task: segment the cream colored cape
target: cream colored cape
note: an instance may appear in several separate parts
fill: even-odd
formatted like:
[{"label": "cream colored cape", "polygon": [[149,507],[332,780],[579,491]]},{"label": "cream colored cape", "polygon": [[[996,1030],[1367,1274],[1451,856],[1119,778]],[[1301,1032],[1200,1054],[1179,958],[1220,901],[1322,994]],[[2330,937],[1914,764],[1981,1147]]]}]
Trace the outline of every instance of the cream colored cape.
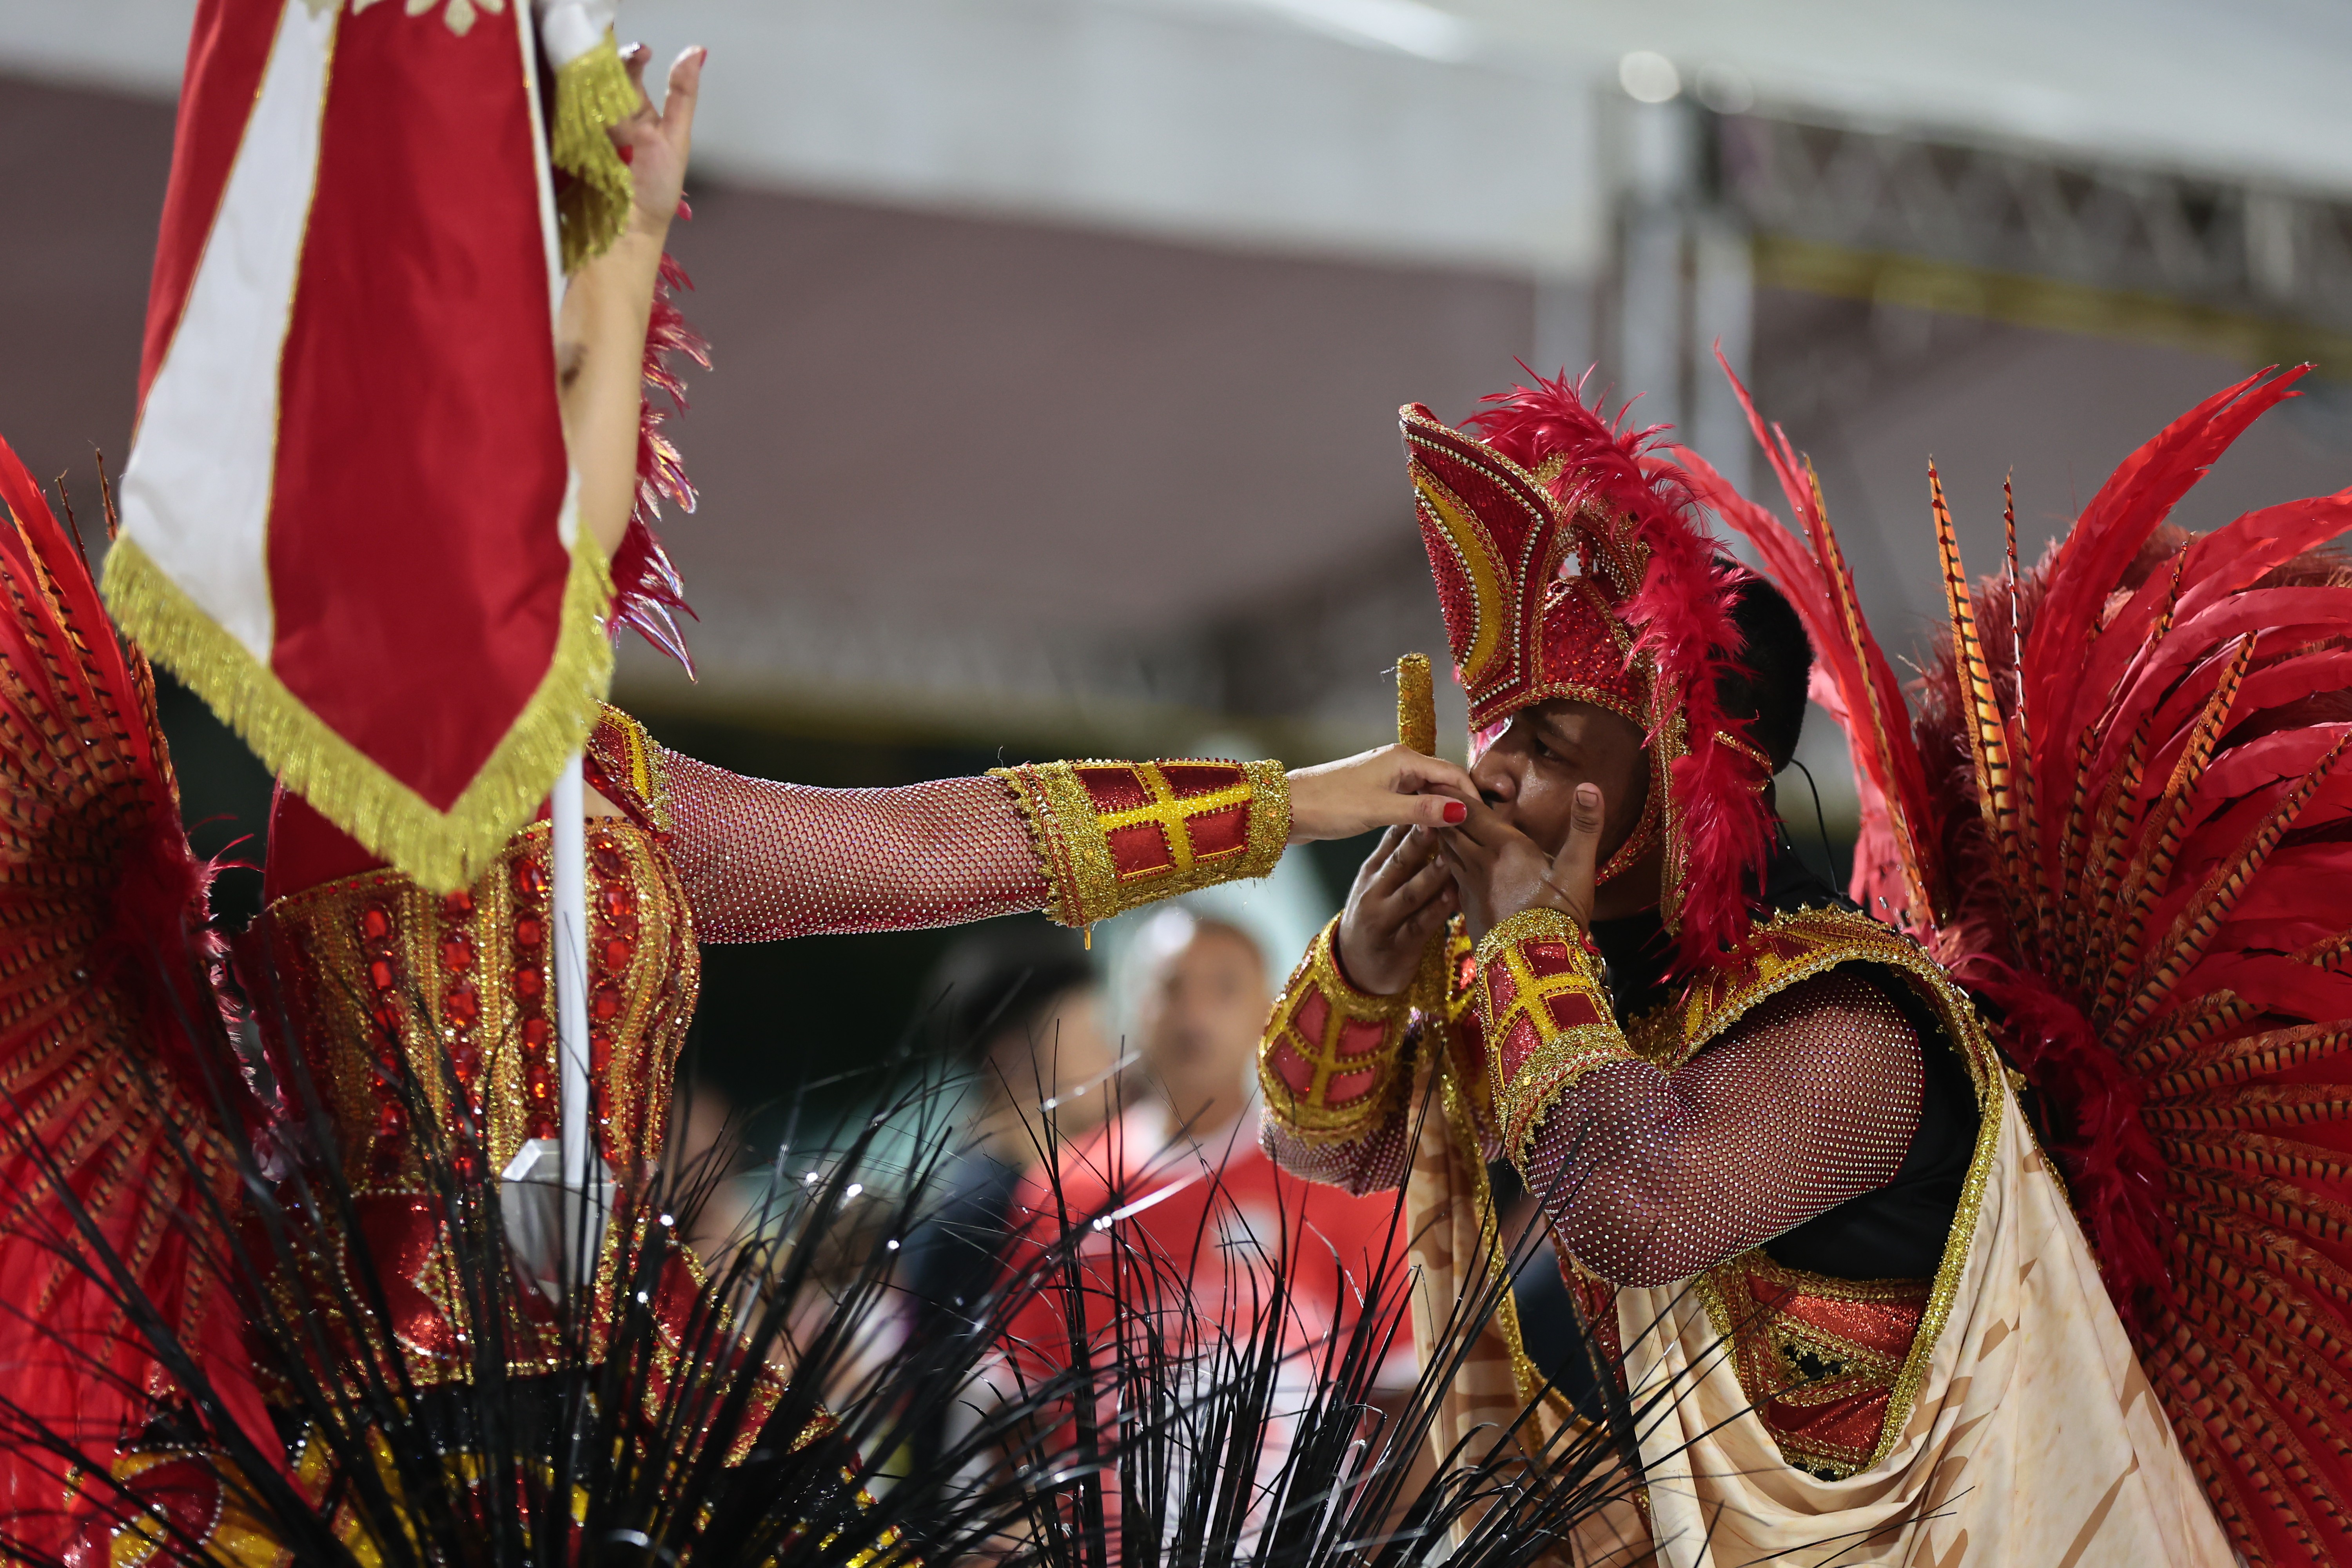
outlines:
[{"label": "cream colored cape", "polygon": [[1933,1568],[2229,1568],[2236,1560],[2127,1342],[2065,1196],[2002,1083],[1970,1174],[1969,1195],[1946,1254],[1923,1334],[1936,1332],[1902,1433],[1880,1461],[1845,1480],[1825,1481],[1785,1464],[1734,1375],[1716,1325],[1693,1291],[1676,1288],[1628,1289],[1619,1293],[1619,1321],[1636,1406],[1644,1390],[1675,1385],[1683,1397],[1664,1401],[1641,1442],[1658,1560],[1671,1568],[1727,1568],[1766,1561],[1796,1568],[1899,1564]]},{"label": "cream colored cape", "polygon": [[[1738,1568],[1768,1563],[1779,1568],[2230,1568],[2236,1561],[2130,1347],[2063,1194],[2027,1129],[2008,1085],[1993,1076],[1967,1189],[1910,1373],[1904,1427],[1877,1463],[1844,1480],[1822,1480],[1787,1464],[1739,1385],[1717,1324],[1689,1285],[1622,1289],[1617,1311],[1634,1408],[1660,1391],[1640,1436],[1649,1522],[1629,1502],[1603,1511],[1556,1559],[1583,1568]],[[1500,1262],[1469,1108],[1451,1072],[1443,1071],[1416,1146],[1407,1194],[1418,1344],[1433,1345],[1464,1286]],[[1440,1450],[1507,1428],[1531,1400],[1546,1401],[1533,1429],[1548,1440],[1566,1415],[1526,1360],[1507,1300],[1450,1387],[1433,1437]]]}]

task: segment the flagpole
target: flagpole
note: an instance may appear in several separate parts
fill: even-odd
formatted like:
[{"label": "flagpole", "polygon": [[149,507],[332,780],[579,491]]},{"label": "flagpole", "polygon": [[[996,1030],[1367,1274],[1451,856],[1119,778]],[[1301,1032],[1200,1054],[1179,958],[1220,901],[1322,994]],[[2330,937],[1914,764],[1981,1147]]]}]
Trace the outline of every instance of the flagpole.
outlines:
[{"label": "flagpole", "polygon": [[[552,900],[560,1078],[562,1179],[566,1193],[586,1194],[595,1157],[591,1124],[590,1050],[587,996],[584,785],[582,755],[574,752],[558,777],[551,795]],[[572,1259],[575,1284],[590,1265],[583,1256]]]}]

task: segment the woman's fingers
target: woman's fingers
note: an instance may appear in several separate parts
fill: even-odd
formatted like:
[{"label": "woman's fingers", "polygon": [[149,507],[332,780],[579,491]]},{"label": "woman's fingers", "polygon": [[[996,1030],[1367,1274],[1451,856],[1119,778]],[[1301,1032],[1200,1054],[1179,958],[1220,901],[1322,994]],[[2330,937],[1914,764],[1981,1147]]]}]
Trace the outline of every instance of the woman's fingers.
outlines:
[{"label": "woman's fingers", "polygon": [[689,143],[698,95],[699,78],[708,56],[707,48],[690,46],[677,58],[669,70],[661,118],[666,133],[684,150]]},{"label": "woman's fingers", "polygon": [[633,118],[651,119],[654,112],[645,84],[645,73],[651,58],[651,49],[642,43],[632,43],[622,49],[621,56],[625,73],[637,96],[638,105]]},{"label": "woman's fingers", "polygon": [[1478,799],[1479,790],[1468,772],[1456,763],[1402,749],[1398,754],[1397,772],[1391,786],[1402,792],[1422,794],[1435,793],[1467,801]]}]

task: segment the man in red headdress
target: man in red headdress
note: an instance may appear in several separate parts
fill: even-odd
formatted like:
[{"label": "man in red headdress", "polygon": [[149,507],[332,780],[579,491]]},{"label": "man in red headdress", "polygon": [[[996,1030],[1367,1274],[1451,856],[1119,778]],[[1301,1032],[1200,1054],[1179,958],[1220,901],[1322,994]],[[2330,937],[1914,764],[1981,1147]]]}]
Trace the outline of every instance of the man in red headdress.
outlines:
[{"label": "man in red headdress", "polygon": [[[1402,411],[1418,511],[1471,724],[1472,774],[1481,796],[1458,827],[1390,832],[1276,1005],[1260,1051],[1268,1152],[1294,1171],[1360,1192],[1404,1185],[1421,1283],[1419,1333],[1503,1262],[1484,1168],[1507,1158],[1545,1206],[1592,1343],[1601,1387],[1664,1394],[1736,1377],[1736,1416],[1665,1442],[1669,1422],[1643,1416],[1642,1519],[1627,1511],[1593,1559],[1708,1563],[1719,1481],[1755,1487],[1734,1535],[1769,1555],[1835,1535],[1859,1562],[1948,1560],[1923,1537],[1941,1466],[1960,1458],[1965,1370],[1982,1324],[1954,1310],[1970,1256],[1996,1245],[1979,1204],[1998,1155],[2008,1155],[2002,1071],[1969,998],[1911,938],[1870,918],[1806,869],[1771,806],[1770,779],[1793,755],[1804,713],[1811,652],[1797,614],[1773,587],[1722,555],[1697,521],[1689,478],[1586,409],[1565,380],[1514,389],[1461,431],[1414,405]],[[1987,1562],[2055,1561],[2082,1524],[2098,1542],[2095,1558],[2227,1561],[2161,1417],[2107,1420],[2089,1449],[2132,1478],[2127,1506],[2074,1518],[2046,1558],[2018,1531]],[[1560,1415],[1507,1310],[1454,1380],[1440,1446],[1544,1399],[1538,1431]],[[2086,1264],[2061,1311],[2100,1352],[2115,1316]],[[2063,1447],[2045,1409],[1983,1441],[2004,1444],[2003,1464]]]}]

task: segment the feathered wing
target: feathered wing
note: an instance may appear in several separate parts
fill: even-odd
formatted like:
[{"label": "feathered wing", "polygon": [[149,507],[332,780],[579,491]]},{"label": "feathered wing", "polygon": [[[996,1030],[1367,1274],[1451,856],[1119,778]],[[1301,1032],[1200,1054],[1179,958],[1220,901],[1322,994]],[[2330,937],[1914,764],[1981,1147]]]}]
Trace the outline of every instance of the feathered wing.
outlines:
[{"label": "feathered wing", "polygon": [[1798,612],[1816,651],[1813,698],[1839,719],[1850,740],[1863,817],[1850,892],[1868,910],[1915,930],[1926,929],[1948,903],[1925,773],[1910,736],[1902,687],[1862,612],[1854,583],[1831,526],[1817,479],[1778,426],[1766,426],[1743,385],[1729,378],[1803,534],[1795,536],[1768,510],[1738,494],[1697,453],[1677,448],[1697,499],[1757,548],[1765,571]]},{"label": "feathered wing", "polygon": [[135,1319],[151,1307],[166,1331],[204,1358],[242,1425],[268,1430],[242,1367],[234,1307],[203,1258],[236,1184],[217,1092],[195,1068],[190,1029],[218,1026],[204,902],[210,873],[186,842],[145,660],[117,640],[79,552],[13,452],[0,441],[0,493],[15,527],[0,527],[0,1513],[59,1507],[58,1461],[26,1436],[42,1428],[102,1460],[173,1386]]},{"label": "feathered wing", "polygon": [[[1847,727],[1864,771],[1920,781],[1900,815],[1927,837],[1893,837],[1913,876],[1943,890],[1931,938],[1944,961],[1999,1009],[2004,1048],[2032,1086],[2045,1136],[2149,1378],[2235,1545],[2257,1564],[2352,1561],[2352,557],[2323,547],[2352,525],[2352,491],[2259,510],[2202,537],[2166,526],[2173,506],[2252,420],[2290,395],[2300,372],[2250,377],[2191,409],[2126,459],[2038,565],[2019,571],[2012,521],[2005,571],[1970,584],[1933,468],[1929,491],[1950,623],[1886,758],[1843,677]],[[1836,667],[1818,605],[1840,577],[1825,521],[1805,515],[1811,554],[1763,511],[1718,492],[1706,498],[1754,541]]]}]

